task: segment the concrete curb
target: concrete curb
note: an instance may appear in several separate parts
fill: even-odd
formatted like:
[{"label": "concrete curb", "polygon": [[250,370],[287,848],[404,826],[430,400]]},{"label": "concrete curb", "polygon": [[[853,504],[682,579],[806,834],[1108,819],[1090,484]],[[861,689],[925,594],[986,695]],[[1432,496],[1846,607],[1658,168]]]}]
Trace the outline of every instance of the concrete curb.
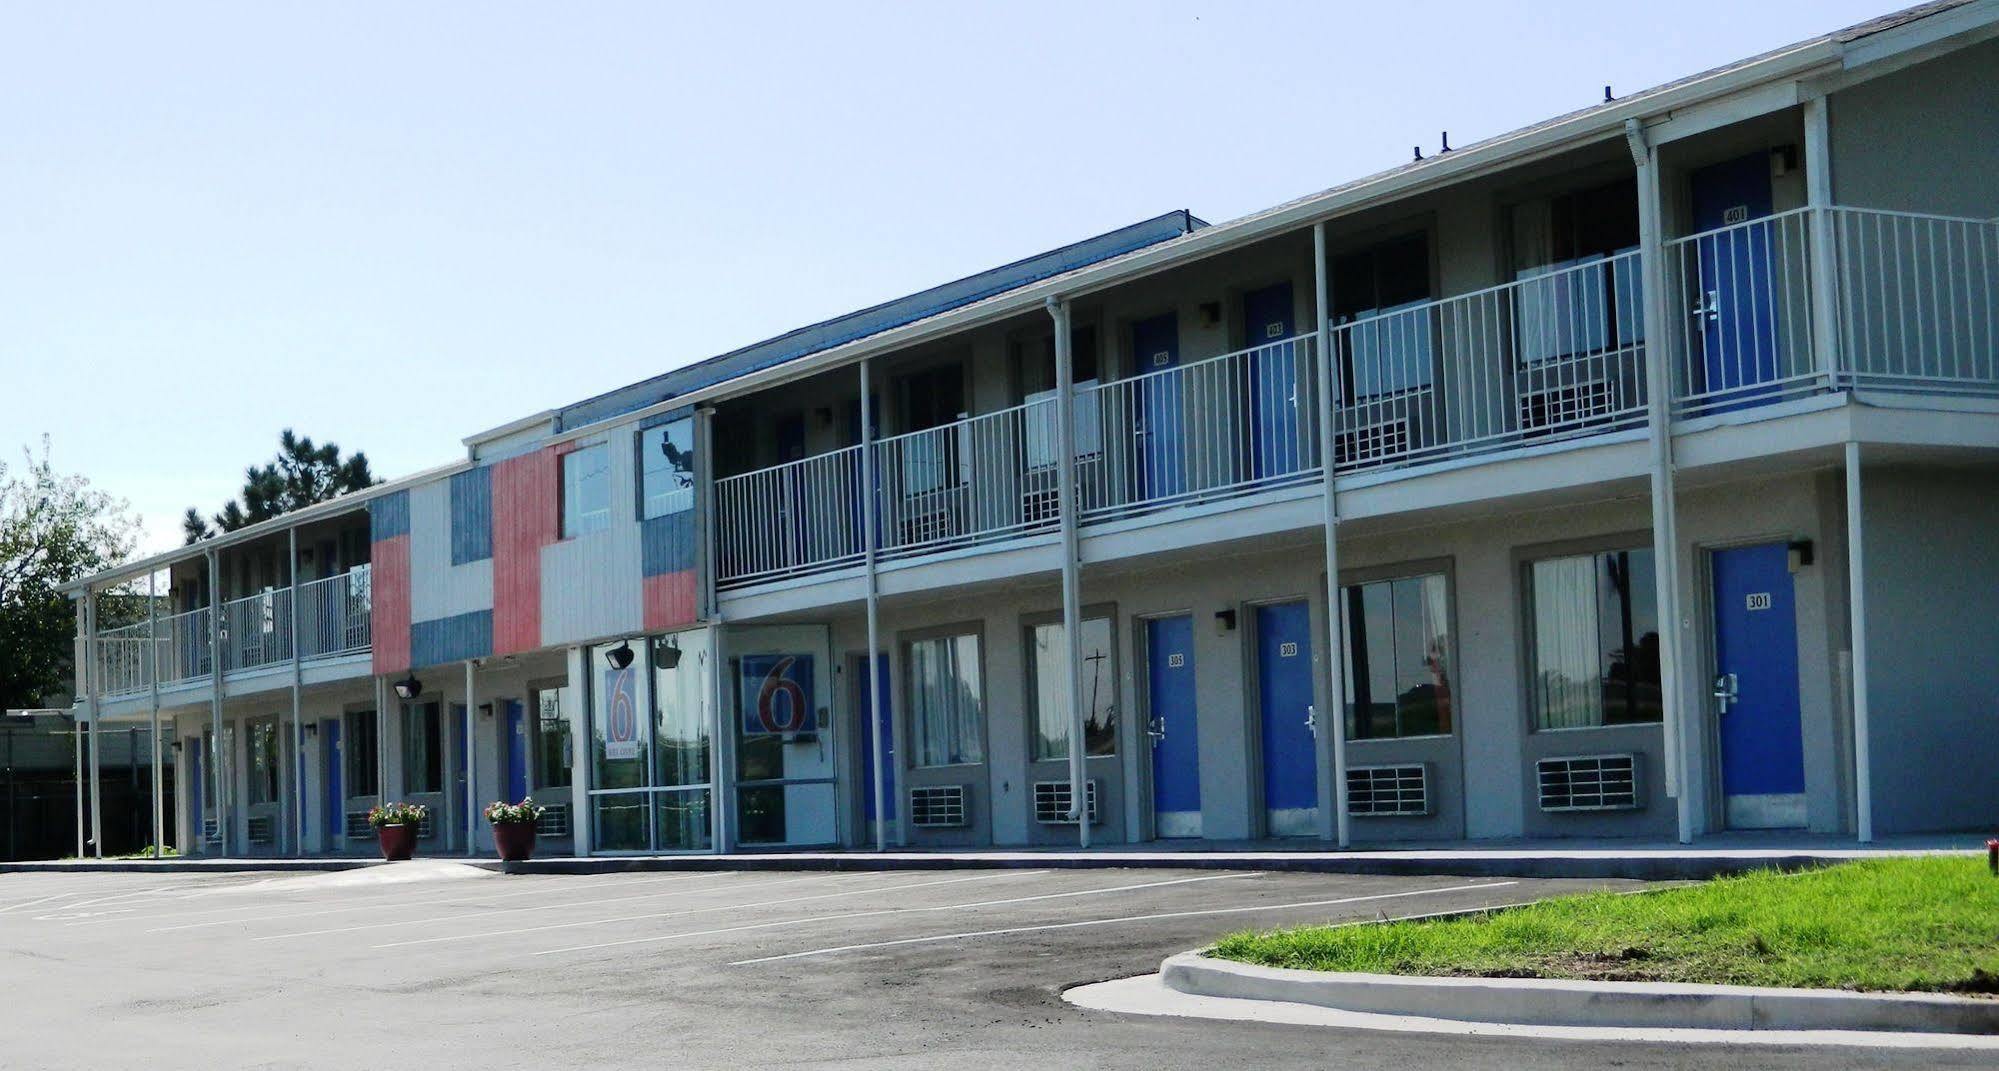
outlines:
[{"label": "concrete curb", "polygon": [[1829,850],[1682,850],[1608,851],[1386,851],[1376,852],[1236,851],[1188,852],[1098,851],[779,852],[718,855],[548,858],[522,862],[470,861],[509,874],[597,874],[651,871],[779,870],[870,871],[990,868],[1239,870],[1392,876],[1447,876],[1537,878],[1618,878],[1654,881],[1696,880],[1766,868],[1803,869],[1867,858],[1939,854],[1977,854],[1950,850],[1881,851]]},{"label": "concrete curb", "polygon": [[1663,983],[1599,982],[1532,979],[1420,977],[1271,968],[1213,959],[1197,951],[1170,956],[1162,963],[1161,978],[1169,989],[1193,995],[1297,1003],[1352,1012],[1466,1021],[1531,1025],[1736,1030],[1816,1030],[1999,1034],[1999,1001],[1933,994],[1896,994]]},{"label": "concrete curb", "polygon": [[340,858],[318,859],[206,859],[37,861],[0,863],[0,874],[17,873],[151,873],[158,874],[276,872],[311,873],[346,871],[384,865],[381,860]]}]

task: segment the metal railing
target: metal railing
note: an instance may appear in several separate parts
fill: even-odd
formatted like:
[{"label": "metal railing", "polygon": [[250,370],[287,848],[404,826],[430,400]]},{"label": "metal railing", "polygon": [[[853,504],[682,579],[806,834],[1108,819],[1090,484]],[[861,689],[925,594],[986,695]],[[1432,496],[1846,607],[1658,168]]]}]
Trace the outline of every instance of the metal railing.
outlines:
[{"label": "metal railing", "polygon": [[864,552],[860,519],[860,450],[857,446],[715,481],[716,546],[721,576],[740,581],[777,578],[805,568],[829,568],[852,561]]},{"label": "metal railing", "polygon": [[304,660],[367,651],[371,645],[372,599],[370,566],[362,566],[343,574],[305,583],[298,588],[299,656]]},{"label": "metal railing", "polygon": [[[1076,401],[1079,511],[1087,521],[1316,480],[1319,470],[1319,396],[1316,335],[1303,335],[1079,390]],[[1041,476],[1049,511],[1055,507],[1055,453],[1051,441],[1038,471],[1030,466],[1027,477]],[[1048,423],[1053,433],[1052,398]]]},{"label": "metal railing", "polygon": [[116,695],[144,690],[150,687],[150,654],[151,640],[148,622],[142,621],[134,624],[101,631],[97,638],[99,676],[98,687],[104,695]]},{"label": "metal railing", "polygon": [[1878,390],[1950,394],[1999,394],[1999,221],[1853,208],[1832,208],[1828,229],[1839,268],[1831,304],[1839,323],[1838,344],[1842,385]]},{"label": "metal railing", "polygon": [[288,661],[291,657],[291,628],[290,624],[291,592],[290,588],[273,588],[258,594],[225,602],[221,605],[222,619],[221,643],[224,671],[251,669]]},{"label": "metal railing", "polygon": [[162,685],[207,677],[213,670],[210,625],[211,610],[205,607],[159,619],[158,624],[162,645],[159,650],[159,674]]},{"label": "metal railing", "polygon": [[1021,405],[936,427],[880,439],[875,445],[879,485],[881,554],[890,557],[1005,538],[1056,525],[1056,399],[1046,395]]},{"label": "metal railing", "polygon": [[1677,238],[1665,244],[1668,325],[1672,340],[1675,409],[1682,415],[1701,415],[1761,405],[1826,389],[1829,380],[1818,362],[1813,340],[1813,220],[1811,210],[1799,209]]}]

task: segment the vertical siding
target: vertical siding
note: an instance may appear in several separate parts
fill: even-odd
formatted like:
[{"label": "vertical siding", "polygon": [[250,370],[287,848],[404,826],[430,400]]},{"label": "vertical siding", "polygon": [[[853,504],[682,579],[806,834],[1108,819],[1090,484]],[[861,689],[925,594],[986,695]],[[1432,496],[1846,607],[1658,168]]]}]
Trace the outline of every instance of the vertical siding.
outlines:
[{"label": "vertical siding", "polygon": [[698,618],[698,527],[694,510],[642,521],[643,625],[648,631],[675,628],[693,623]]},{"label": "vertical siding", "polygon": [[372,543],[372,633],[373,671],[378,674],[398,673],[410,668],[410,585],[411,579],[409,538],[406,532]]},{"label": "vertical siding", "polygon": [[636,427],[629,425],[611,431],[605,438],[609,467],[611,520],[608,529],[555,543],[543,550],[541,587],[542,643],[551,645],[640,630],[643,626],[642,601],[642,540],[637,515]]},{"label": "vertical siding", "polygon": [[449,528],[452,566],[460,565],[491,558],[493,537],[491,467],[482,466],[450,477]]},{"label": "vertical siding", "polygon": [[493,616],[490,611],[478,611],[439,619],[415,622],[410,631],[411,662],[417,666],[429,666],[486,657],[492,653]]},{"label": "vertical siding", "polygon": [[552,447],[495,463],[491,477],[491,507],[494,519],[492,544],[493,646],[495,654],[523,653],[542,646],[541,550],[556,539],[558,512],[557,487],[557,450]]},{"label": "vertical siding", "polygon": [[411,578],[411,617],[416,622],[436,620],[479,611],[490,611],[493,606],[492,563],[491,558],[454,565],[456,533],[455,494],[452,483],[437,481],[410,488],[408,505],[410,538]]}]

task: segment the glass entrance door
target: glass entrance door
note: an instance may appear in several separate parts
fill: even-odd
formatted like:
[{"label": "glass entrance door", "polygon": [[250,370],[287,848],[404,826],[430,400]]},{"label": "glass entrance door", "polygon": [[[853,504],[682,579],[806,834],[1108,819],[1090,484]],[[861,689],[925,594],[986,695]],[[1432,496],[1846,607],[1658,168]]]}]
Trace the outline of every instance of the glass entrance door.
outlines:
[{"label": "glass entrance door", "polygon": [[780,626],[732,629],[725,634],[727,678],[722,682],[725,712],[733,737],[735,784],[735,841],[742,846],[835,844],[840,837],[837,783],[838,758],[830,706],[832,665],[826,628],[818,626]]}]

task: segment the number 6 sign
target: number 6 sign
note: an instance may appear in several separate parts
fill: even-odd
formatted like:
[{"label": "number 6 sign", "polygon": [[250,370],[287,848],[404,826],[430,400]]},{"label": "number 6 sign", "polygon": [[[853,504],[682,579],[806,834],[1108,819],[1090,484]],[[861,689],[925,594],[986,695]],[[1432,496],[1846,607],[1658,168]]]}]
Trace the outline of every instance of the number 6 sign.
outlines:
[{"label": "number 6 sign", "polygon": [[789,734],[816,730],[813,702],[813,658],[809,655],[759,655],[744,657],[741,663],[742,731],[747,735]]}]

